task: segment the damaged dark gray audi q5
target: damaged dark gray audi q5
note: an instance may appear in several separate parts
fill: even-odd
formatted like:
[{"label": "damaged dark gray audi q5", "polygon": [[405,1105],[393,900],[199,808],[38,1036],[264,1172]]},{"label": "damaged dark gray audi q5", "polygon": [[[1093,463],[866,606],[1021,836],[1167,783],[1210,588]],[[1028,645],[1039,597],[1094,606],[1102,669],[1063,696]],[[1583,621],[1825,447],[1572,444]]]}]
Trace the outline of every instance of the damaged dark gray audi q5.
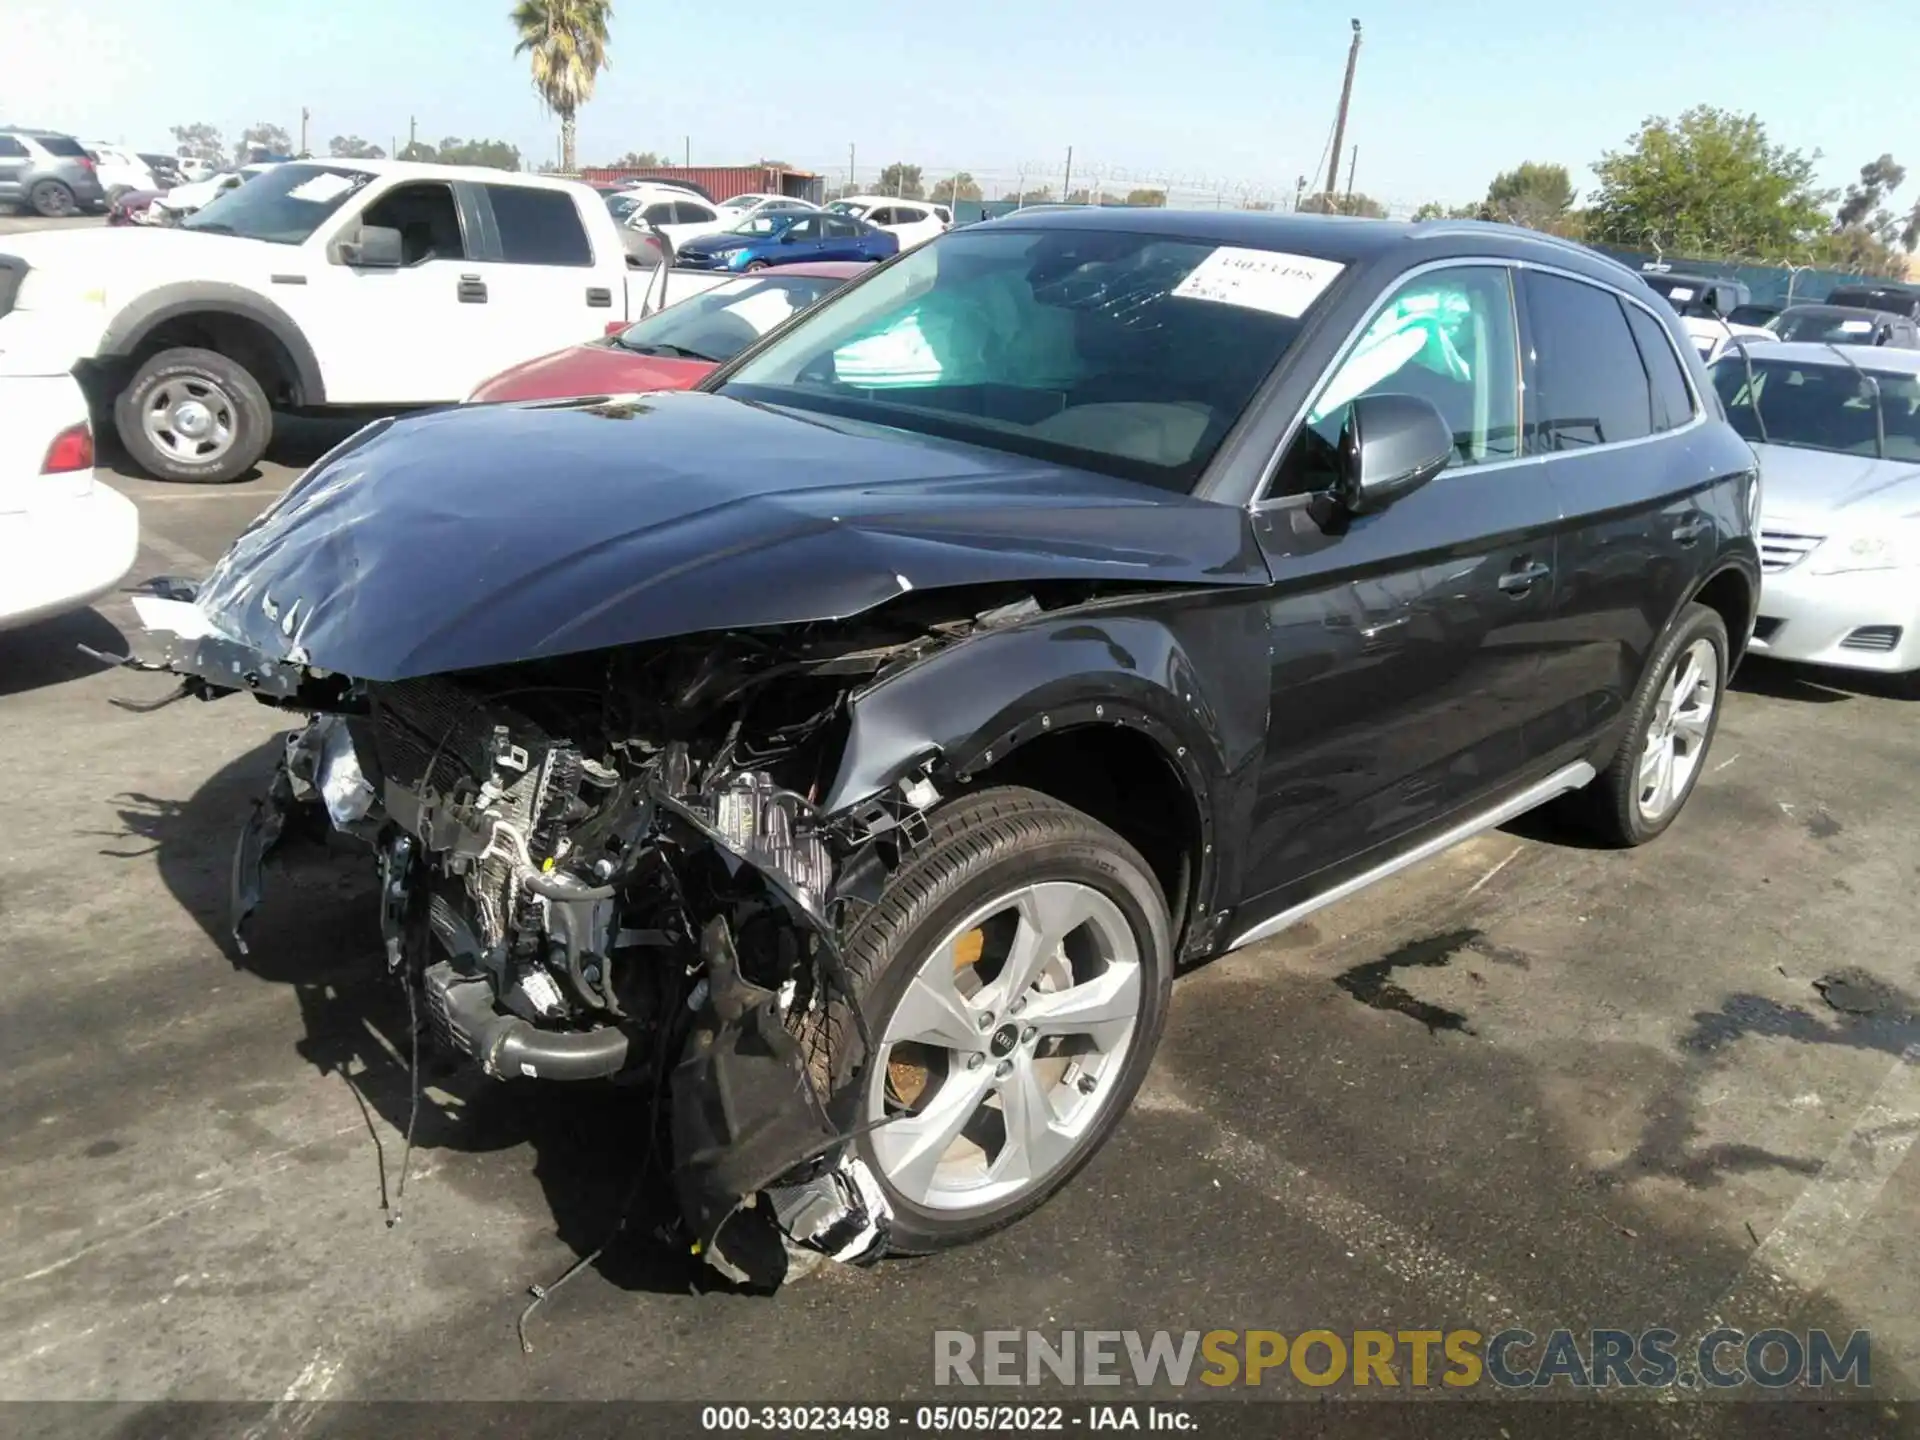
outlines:
[{"label": "damaged dark gray audi q5", "polygon": [[1619,845],[1648,841],[1673,821],[1698,778],[1759,592],[1757,470],[1667,310],[1631,272],[1574,245],[1497,226],[1096,210],[980,224],[909,252],[768,337],[690,393],[468,408],[372,425],[314,465],[198,584],[156,582],[131,664],[176,673],[184,696],[247,695],[306,717],[235,855],[236,940],[281,833],[315,821],[366,840],[380,874],[386,964],[446,1051],[505,1079],[637,1079],[665,1097],[677,1198],[690,1243],[729,1276],[774,1279],[802,1251],[854,1261],[957,1244],[1014,1221],[1061,1188],[1119,1122],[1156,1049],[1176,969],[1249,943],[1522,811],[1556,800]]}]

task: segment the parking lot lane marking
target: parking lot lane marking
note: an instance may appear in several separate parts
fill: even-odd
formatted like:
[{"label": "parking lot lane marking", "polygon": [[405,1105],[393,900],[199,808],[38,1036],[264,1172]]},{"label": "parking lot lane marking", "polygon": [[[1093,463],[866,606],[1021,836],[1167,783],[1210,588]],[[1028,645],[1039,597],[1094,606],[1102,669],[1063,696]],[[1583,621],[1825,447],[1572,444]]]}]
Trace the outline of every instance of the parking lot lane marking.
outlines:
[{"label": "parking lot lane marking", "polygon": [[1884,1188],[1905,1159],[1920,1131],[1920,1044],[1909,1045],[1888,1071],[1882,1084],[1776,1227],[1763,1239],[1715,1309],[1712,1319],[1777,1313],[1785,1289],[1813,1292],[1841,1257],[1849,1241],[1874,1208]]},{"label": "parking lot lane marking", "polygon": [[1350,1257],[1362,1250],[1395,1278],[1490,1326],[1510,1327],[1522,1323],[1518,1308],[1484,1277],[1432,1246],[1426,1239],[1348,1197],[1307,1170],[1276,1155],[1259,1142],[1238,1133],[1162,1083],[1151,1083],[1138,1094],[1134,1104],[1143,1110],[1197,1118],[1212,1128],[1212,1138],[1202,1157],[1335,1241]]},{"label": "parking lot lane marking", "polygon": [[0,1292],[58,1272],[99,1251],[139,1237],[182,1216],[216,1201],[235,1191],[269,1178],[303,1163],[299,1157],[302,1152],[345,1135],[364,1132],[364,1120],[356,1122],[263,1158],[277,1163],[265,1164],[212,1189],[194,1195],[160,1215],[125,1230],[103,1235],[32,1271],[0,1278]]},{"label": "parking lot lane marking", "polygon": [[1526,847],[1519,846],[1485,873],[1464,894],[1471,896],[1477,893],[1523,853]]}]

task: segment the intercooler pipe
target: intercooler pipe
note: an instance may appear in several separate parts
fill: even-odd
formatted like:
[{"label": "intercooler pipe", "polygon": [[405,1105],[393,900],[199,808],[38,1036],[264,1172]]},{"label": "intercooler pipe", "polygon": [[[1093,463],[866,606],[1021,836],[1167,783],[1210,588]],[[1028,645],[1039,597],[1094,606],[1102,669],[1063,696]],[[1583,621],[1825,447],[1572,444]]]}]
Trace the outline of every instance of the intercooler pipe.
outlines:
[{"label": "intercooler pipe", "polygon": [[564,1081],[587,1080],[611,1076],[624,1068],[629,1048],[628,1035],[612,1026],[582,1033],[540,1030],[521,1018],[495,1010],[489,986],[481,982],[449,986],[445,992],[445,1003],[456,1029],[470,1040],[472,1052],[488,1073],[500,1078],[524,1077]]}]

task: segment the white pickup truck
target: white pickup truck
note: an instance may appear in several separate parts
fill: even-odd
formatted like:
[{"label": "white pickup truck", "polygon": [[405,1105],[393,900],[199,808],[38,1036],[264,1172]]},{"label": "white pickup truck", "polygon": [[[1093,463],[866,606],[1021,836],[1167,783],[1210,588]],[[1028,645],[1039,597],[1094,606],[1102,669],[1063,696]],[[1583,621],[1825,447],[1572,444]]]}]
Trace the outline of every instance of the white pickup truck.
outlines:
[{"label": "white pickup truck", "polygon": [[630,242],[597,193],[584,184],[496,170],[381,161],[321,160],[283,163],[213,201],[177,227],[49,231],[0,237],[0,415],[17,379],[76,374],[100,419],[110,418],[133,462],[158,479],[227,481],[251,469],[269,443],[275,410],[392,409],[462,400],[478,382],[511,364],[638,319],[664,270],[635,268]]}]

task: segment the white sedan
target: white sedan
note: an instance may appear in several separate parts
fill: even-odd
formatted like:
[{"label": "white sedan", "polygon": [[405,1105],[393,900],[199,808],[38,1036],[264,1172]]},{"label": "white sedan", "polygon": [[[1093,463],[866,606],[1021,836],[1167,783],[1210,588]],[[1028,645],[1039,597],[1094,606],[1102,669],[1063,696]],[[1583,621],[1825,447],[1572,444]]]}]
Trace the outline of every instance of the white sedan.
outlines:
[{"label": "white sedan", "polygon": [[117,585],[133,565],[138,543],[138,515],[132,502],[95,478],[93,440],[85,398],[73,376],[10,379],[13,423],[0,428],[0,630],[83,607]]},{"label": "white sedan", "polygon": [[853,195],[829,203],[828,209],[866,222],[897,236],[903,251],[944,233],[952,224],[951,210],[928,202],[903,200],[879,195]]},{"label": "white sedan", "polygon": [[728,228],[763,214],[816,212],[821,208],[809,202],[790,197],[759,193],[749,193],[731,197],[721,202],[718,207],[723,224],[720,228]]},{"label": "white sedan", "polygon": [[1777,342],[1720,358],[1709,372],[1732,423],[1750,442],[1760,465],[1762,591],[1751,651],[1778,659],[1900,675],[1910,687],[1920,687],[1920,350]]},{"label": "white sedan", "polygon": [[689,239],[723,230],[735,222],[730,212],[725,212],[687,192],[664,187],[639,186],[609,198],[609,210],[629,228],[645,230],[658,228],[676,248]]}]

